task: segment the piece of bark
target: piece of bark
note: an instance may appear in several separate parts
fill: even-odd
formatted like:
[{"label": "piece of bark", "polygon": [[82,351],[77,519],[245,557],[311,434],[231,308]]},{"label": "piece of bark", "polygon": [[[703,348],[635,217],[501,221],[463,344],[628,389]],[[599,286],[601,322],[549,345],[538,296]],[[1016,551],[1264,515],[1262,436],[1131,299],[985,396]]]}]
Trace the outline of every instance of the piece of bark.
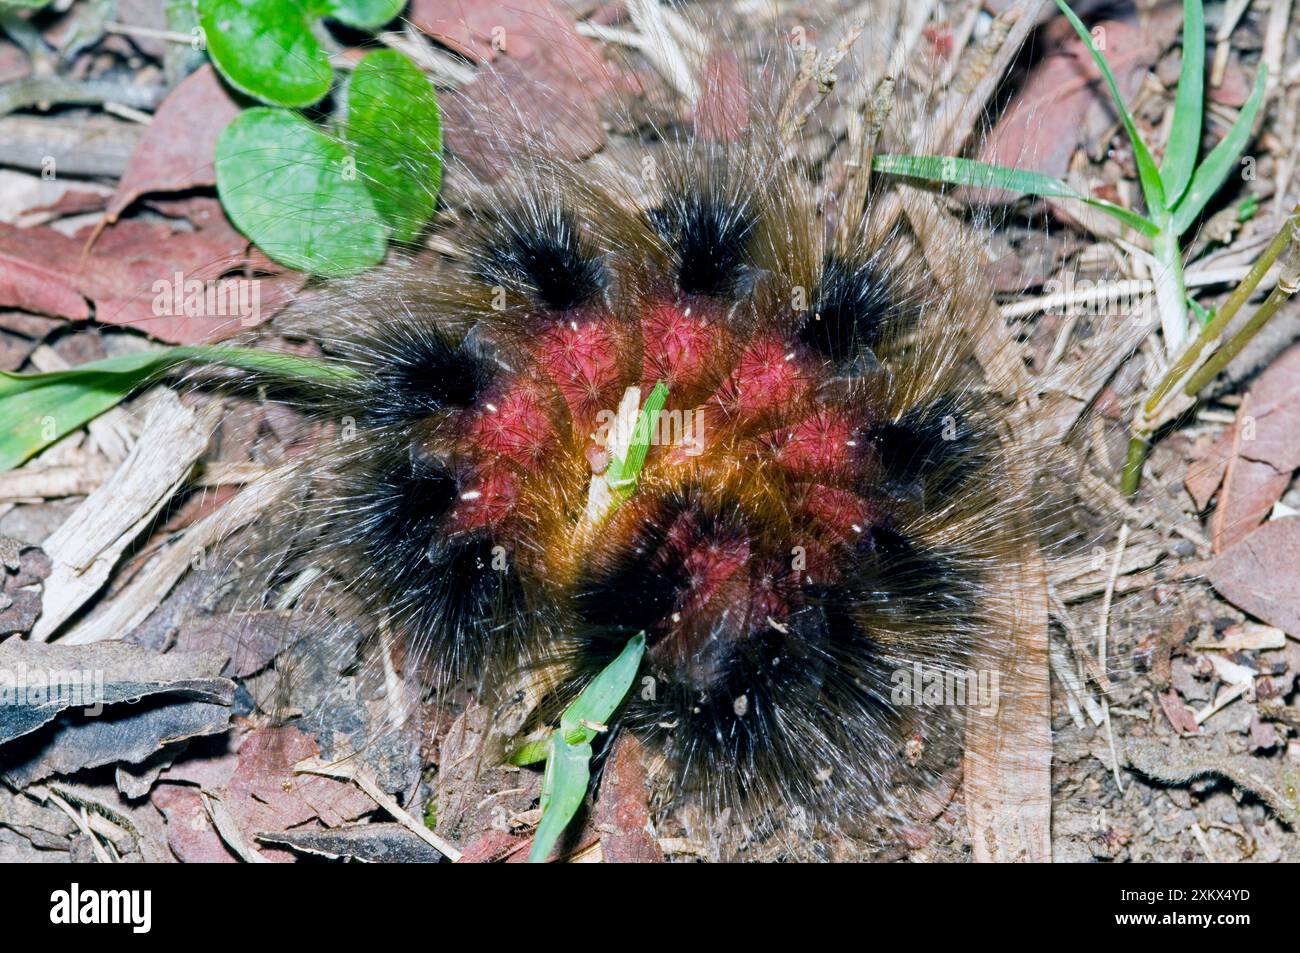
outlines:
[{"label": "piece of bark", "polygon": [[1050,692],[1048,678],[1048,604],[1045,564],[1036,551],[1025,560],[1020,577],[1008,581],[1008,598],[1012,600],[1011,629],[1016,645],[1016,657],[1008,661],[1000,675],[997,710],[992,714],[973,708],[967,727],[966,753],[963,761],[965,798],[974,860],[981,862],[1046,862],[1051,860],[1050,820],[1051,812],[1051,753]]},{"label": "piece of bark", "polygon": [[128,545],[139,536],[183,484],[196,460],[203,453],[216,422],[217,404],[213,404],[200,416],[182,405],[174,392],[164,390],[151,410],[139,439],[118,471],[84,501],[43,546],[53,562],[53,571],[46,582],[43,614],[32,631],[32,639],[43,641],[48,639],[101,588]]},{"label": "piece of bark", "polygon": [[[0,709],[0,743],[5,743],[35,731],[72,708],[94,709],[164,694],[229,706],[233,696],[233,683],[217,675],[226,659],[215,653],[172,653],[160,655],[127,643],[109,643],[87,647],[72,647],[11,639],[0,644],[0,671],[5,677],[0,683],[11,698]],[[51,680],[60,687],[57,691],[50,689]],[[44,691],[34,691],[38,684],[46,686]]]},{"label": "piece of bark", "polygon": [[647,779],[642,747],[633,735],[624,731],[616,741],[610,759],[603,772],[599,795],[594,806],[592,824],[599,833],[604,861],[608,863],[662,863],[664,859],[649,813]]},{"label": "piece of bark", "polygon": [[46,174],[116,178],[122,174],[137,143],[144,133],[144,126],[106,116],[75,117],[14,115],[0,118],[0,142],[5,143],[3,165]]},{"label": "piece of bark", "polygon": [[442,854],[400,824],[383,822],[349,825],[329,830],[308,830],[277,833],[258,833],[257,840],[270,844],[287,847],[297,852],[337,860],[346,860],[367,863],[439,863],[444,859]]}]

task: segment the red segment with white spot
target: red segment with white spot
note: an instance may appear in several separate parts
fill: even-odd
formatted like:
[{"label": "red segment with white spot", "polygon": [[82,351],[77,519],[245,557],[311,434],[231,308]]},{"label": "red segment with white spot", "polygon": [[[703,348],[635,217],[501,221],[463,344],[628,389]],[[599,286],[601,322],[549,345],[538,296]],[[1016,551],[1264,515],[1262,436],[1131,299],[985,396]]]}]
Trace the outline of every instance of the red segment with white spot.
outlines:
[{"label": "red segment with white spot", "polygon": [[545,398],[535,387],[517,383],[503,391],[484,399],[470,413],[471,417],[466,430],[465,447],[470,459],[488,468],[500,463],[509,463],[528,470],[535,469],[556,444],[556,436],[551,418],[547,411]]},{"label": "red segment with white spot", "polygon": [[514,510],[519,494],[519,478],[505,467],[499,465],[486,467],[464,483],[457,499],[450,512],[448,526],[450,533],[469,532],[479,529],[495,529],[505,522]]},{"label": "red segment with white spot", "polygon": [[728,418],[742,426],[765,415],[797,408],[809,398],[815,372],[783,338],[767,334],[750,342],[740,354],[734,371],[711,400]]},{"label": "red segment with white spot", "polygon": [[838,410],[821,408],[804,420],[765,436],[764,441],[771,449],[775,459],[795,476],[804,479],[826,479],[849,474],[859,469],[861,456],[857,451],[856,429],[848,416]]},{"label": "red segment with white spot", "polygon": [[554,323],[541,333],[535,351],[537,362],[555,384],[567,404],[575,426],[584,436],[591,430],[599,412],[616,408],[624,387],[619,371],[619,333],[611,318],[574,318]]},{"label": "red segment with white spot", "polygon": [[667,302],[652,305],[645,314],[641,323],[643,341],[642,388],[646,391],[661,379],[668,385],[670,397],[680,401],[689,400],[695,391],[710,384],[710,369],[717,367],[728,346],[729,335],[719,322],[721,315],[716,304],[698,299],[689,299],[681,303]]}]

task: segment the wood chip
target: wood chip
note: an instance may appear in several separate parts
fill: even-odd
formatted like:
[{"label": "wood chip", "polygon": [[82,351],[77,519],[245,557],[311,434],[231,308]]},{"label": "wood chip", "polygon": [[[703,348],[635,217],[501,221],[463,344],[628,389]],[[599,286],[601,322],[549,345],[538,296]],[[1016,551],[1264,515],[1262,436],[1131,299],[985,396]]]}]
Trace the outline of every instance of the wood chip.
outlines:
[{"label": "wood chip", "polygon": [[963,766],[965,798],[975,860],[981,862],[1050,862],[1051,760],[1052,753],[1048,669],[1048,603],[1045,564],[1036,551],[1026,562],[1020,579],[1008,587],[1014,614],[1013,630],[1019,653],[1002,671],[997,712],[972,711]]},{"label": "wood chip", "polygon": [[277,488],[272,480],[262,480],[248,487],[225,506],[207,516],[192,526],[157,560],[112,599],[111,604],[71,630],[60,641],[67,644],[83,644],[122,637],[129,633],[152,613],[199,556],[229,533],[251,521],[277,498]]},{"label": "wood chip", "polygon": [[127,547],[146,529],[187,478],[194,463],[206,448],[221,407],[214,403],[201,416],[183,405],[173,391],[163,391],[154,403],[139,439],[121,467],[79,506],[42,546],[53,562],[53,571],[45,583],[43,611],[31,633],[34,640],[46,641],[101,588]]}]

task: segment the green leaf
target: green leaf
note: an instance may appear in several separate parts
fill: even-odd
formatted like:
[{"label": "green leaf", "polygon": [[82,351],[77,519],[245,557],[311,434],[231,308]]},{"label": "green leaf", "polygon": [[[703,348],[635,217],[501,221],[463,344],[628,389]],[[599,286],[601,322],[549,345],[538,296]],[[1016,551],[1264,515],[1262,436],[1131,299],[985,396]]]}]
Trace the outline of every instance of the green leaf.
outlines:
[{"label": "green leaf", "polygon": [[355,28],[362,30],[375,30],[392,20],[405,5],[406,0],[329,0],[326,15]]},{"label": "green leaf", "polygon": [[1173,211],[1171,227],[1176,235],[1182,235],[1198,217],[1210,200],[1220,189],[1241,156],[1251,136],[1255,120],[1264,99],[1267,77],[1267,67],[1261,63],[1252,93],[1241,109],[1237,120],[1224,138],[1214,147],[1201,165],[1196,169],[1189,187]]},{"label": "green leaf", "polygon": [[548,757],[554,732],[547,733],[544,737],[531,740],[522,745],[509,756],[509,763],[516,766],[526,766],[544,761]]},{"label": "green leaf", "polygon": [[1064,0],[1056,0],[1057,5],[1070,22],[1090,53],[1107,85],[1117,112],[1120,116],[1132,145],[1141,183],[1149,214],[1154,216],[1167,210],[1164,192],[1159,170],[1149,150],[1141,136],[1124,102],[1113,74],[1107,62],[1095,45],[1086,27]]},{"label": "green leaf", "polygon": [[290,107],[304,107],[317,103],[329,90],[334,75],[328,57],[311,31],[321,13],[298,0],[197,0],[200,22],[211,59],[219,71],[236,89],[269,104]]},{"label": "green leaf", "polygon": [[[606,724],[627,694],[639,670],[645,647],[645,633],[640,633],[629,641],[619,656],[604,669],[565,710],[561,717],[560,733],[571,745],[593,740],[598,732],[582,723]],[[548,756],[552,737],[548,736],[527,741],[510,756],[510,762],[518,767],[540,762]]]},{"label": "green leaf", "polygon": [[1188,295],[1187,300],[1188,304],[1195,315],[1200,326],[1206,326],[1213,318],[1213,310],[1208,310]]},{"label": "green leaf", "polygon": [[542,814],[529,855],[529,862],[542,862],[548,857],[562,832],[583,802],[590,777],[589,764],[592,753],[591,742],[599,732],[583,722],[606,725],[627,695],[639,670],[645,648],[645,633],[641,632],[630,640],[616,659],[603,669],[561,716],[560,727],[545,739],[532,741],[521,748],[510,760],[517,765],[530,764],[545,758],[546,764],[542,785],[540,805]]},{"label": "green leaf", "polygon": [[294,112],[259,107],[243,111],[222,133],[217,143],[215,163],[218,190],[223,206],[236,226],[273,259],[296,269],[330,277],[354,274],[384,259],[388,231],[346,147]]},{"label": "green leaf", "polygon": [[42,8],[48,4],[51,0],[0,0],[0,12],[7,8],[32,10]]},{"label": "green leaf", "polygon": [[96,361],[77,369],[40,374],[21,375],[7,372],[0,374],[0,417],[5,421],[0,430],[0,470],[8,470],[20,464],[48,445],[110,408],[169,363],[158,357],[160,352],[150,351]]},{"label": "green leaf", "polygon": [[607,724],[626,696],[639,670],[644,653],[646,637],[644,631],[631,639],[617,658],[602,670],[566,710],[561,717],[560,730],[567,743],[576,744],[593,741],[598,732],[582,723]]},{"label": "green leaf", "polygon": [[1199,156],[1204,105],[1205,31],[1203,0],[1184,0],[1184,20],[1182,50],[1182,63],[1171,129],[1161,173],[1167,207],[1173,208],[1189,184]]},{"label": "green leaf", "polygon": [[158,349],[116,356],[62,371],[30,374],[0,373],[0,452],[0,471],[11,469],[120,402],[133,391],[181,363],[192,362],[224,364],[284,378],[304,380],[344,380],[354,378],[356,373],[341,365],[255,349],[193,346]]},{"label": "green leaf", "polygon": [[641,409],[625,455],[611,459],[605,474],[608,483],[617,498],[625,500],[634,492],[648,453],[648,449],[656,433],[659,415],[666,401],[668,390],[666,382],[658,381]]},{"label": "green leaf", "polygon": [[528,859],[530,863],[544,862],[550,854],[562,833],[583,803],[590,778],[589,764],[593,751],[589,743],[569,745],[557,730],[553,736],[542,782],[540,800],[541,818],[534,836]]},{"label": "green leaf", "polygon": [[1141,215],[1107,201],[1083,195],[1061,180],[1046,174],[994,165],[957,157],[900,155],[878,155],[873,158],[872,167],[874,171],[978,188],[993,188],[1046,197],[1067,198],[1083,202],[1106,213],[1144,234],[1155,235],[1156,226]]},{"label": "green leaf", "polygon": [[365,55],[353,71],[348,88],[347,137],[354,146],[357,165],[378,211],[392,227],[394,240],[410,241],[431,217],[441,182],[442,131],[438,102],[430,81],[409,59],[394,50],[378,50]]}]

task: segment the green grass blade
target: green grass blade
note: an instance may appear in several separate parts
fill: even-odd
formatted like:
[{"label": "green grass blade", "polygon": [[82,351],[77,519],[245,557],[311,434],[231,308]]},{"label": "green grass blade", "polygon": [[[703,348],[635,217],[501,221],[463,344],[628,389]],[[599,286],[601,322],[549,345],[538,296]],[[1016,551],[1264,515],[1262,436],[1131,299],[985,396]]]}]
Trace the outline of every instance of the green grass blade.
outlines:
[{"label": "green grass blade", "polygon": [[656,433],[659,415],[666,401],[668,390],[666,382],[658,381],[640,410],[625,456],[611,459],[606,472],[606,479],[618,499],[625,500],[632,494],[646,459],[649,447]]},{"label": "green grass blade", "polygon": [[1108,201],[1089,197],[1080,199],[1092,207],[1104,212],[1126,225],[1147,236],[1154,237],[1158,231],[1157,226],[1149,220],[1140,214],[1124,208]]},{"label": "green grass blade", "polygon": [[511,757],[512,763],[522,765],[546,759],[540,799],[541,817],[529,856],[529,862],[543,862],[550,854],[563,831],[582,804],[590,778],[589,762],[592,756],[591,742],[599,732],[583,723],[606,724],[627,695],[639,670],[645,648],[645,633],[641,632],[630,640],[616,659],[604,668],[562,715],[560,727],[547,738],[529,742]]},{"label": "green grass blade", "polygon": [[0,472],[19,465],[50,444],[82,426],[125,399],[129,394],[183,363],[223,364],[286,379],[305,380],[347,380],[357,375],[343,366],[328,362],[248,348],[188,346],[157,349],[121,355],[60,371],[26,374],[0,372]]},{"label": "green grass blade", "polygon": [[564,738],[571,744],[590,742],[598,732],[581,724],[585,722],[605,725],[626,696],[639,670],[645,648],[646,637],[643,631],[630,640],[618,657],[601,671],[562,715],[560,729]]},{"label": "green grass blade", "polygon": [[883,155],[873,157],[872,167],[874,171],[976,188],[993,188],[1041,196],[1083,199],[1082,195],[1060,179],[1041,173],[1005,167],[953,156]]},{"label": "green grass blade", "polygon": [[1156,163],[1140,134],[1122,98],[1114,75],[1105,59],[1095,45],[1087,28],[1064,0],[1056,0],[1057,5],[1070,22],[1090,53],[1109,89],[1115,108],[1123,123],[1132,145],[1144,196],[1148,206],[1148,214],[1154,216],[1167,210],[1162,180]]},{"label": "green grass blade", "polygon": [[534,836],[528,859],[530,863],[541,863],[547,859],[565,828],[582,805],[590,779],[589,763],[592,756],[591,744],[569,745],[558,731],[554,735],[543,778],[540,798],[541,818]]},{"label": "green grass blade", "polygon": [[1181,71],[1177,91],[1172,125],[1161,172],[1167,207],[1174,207],[1185,191],[1192,177],[1199,154],[1204,108],[1205,34],[1203,0],[1184,0],[1184,18]]},{"label": "green grass blade", "polygon": [[344,382],[361,380],[360,372],[334,360],[307,358],[290,354],[260,349],[211,345],[174,348],[178,359],[188,363],[228,366],[290,380],[313,382]]},{"label": "green grass blade", "polygon": [[959,157],[900,155],[875,155],[872,165],[873,171],[977,188],[994,188],[1042,197],[1065,198],[1083,202],[1106,213],[1143,234],[1154,235],[1157,227],[1141,215],[1107,201],[1083,195],[1062,180],[1042,173],[999,166]]},{"label": "green grass blade", "polygon": [[0,470],[8,470],[19,465],[50,444],[82,426],[118,403],[130,393],[175,362],[155,352],[143,352],[96,361],[77,369],[40,374],[0,373]]},{"label": "green grass blade", "polygon": [[1237,120],[1224,138],[1214,147],[1201,165],[1197,168],[1185,193],[1173,212],[1171,227],[1176,235],[1182,235],[1193,223],[1211,199],[1220,189],[1243,153],[1252,133],[1256,117],[1264,100],[1268,69],[1261,63],[1252,93],[1241,109]]}]

